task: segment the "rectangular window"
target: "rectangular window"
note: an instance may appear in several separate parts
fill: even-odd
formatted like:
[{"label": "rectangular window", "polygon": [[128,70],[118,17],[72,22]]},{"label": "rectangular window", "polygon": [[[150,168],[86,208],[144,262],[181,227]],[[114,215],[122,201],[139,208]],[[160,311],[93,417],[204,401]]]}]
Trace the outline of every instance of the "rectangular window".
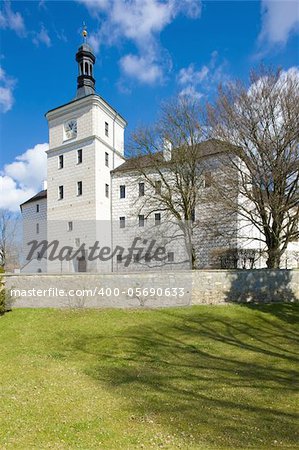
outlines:
[{"label": "rectangular window", "polygon": [[105,123],[105,134],[108,138],[109,134],[109,125],[106,121]]},{"label": "rectangular window", "polygon": [[78,149],[80,150],[77,150],[77,164],[81,164],[83,159],[82,156],[82,149]]},{"label": "rectangular window", "polygon": [[121,263],[122,261],[122,254],[118,254],[117,257],[117,263]]},{"label": "rectangular window", "polygon": [[161,213],[155,213],[155,224],[156,226],[161,224]]},{"label": "rectangular window", "polygon": [[105,184],[105,194],[108,199],[109,197],[109,185],[107,184]]},{"label": "rectangular window", "polygon": [[64,157],[63,155],[59,155],[58,160],[58,168],[61,169],[64,167]]},{"label": "rectangular window", "polygon": [[37,223],[36,226],[36,233],[39,234],[39,223]]},{"label": "rectangular window", "polygon": [[162,184],[160,180],[156,180],[155,183],[155,194],[160,195],[161,193],[161,184]]},{"label": "rectangular window", "polygon": [[64,190],[63,186],[59,186],[58,193],[58,197],[59,199],[63,199],[64,197]]},{"label": "rectangular window", "polygon": [[121,199],[126,197],[126,189],[125,185],[120,185],[120,197]]},{"label": "rectangular window", "polygon": [[204,175],[204,187],[207,188],[211,187],[212,181],[212,176],[211,171],[206,171]]},{"label": "rectangular window", "polygon": [[38,214],[39,210],[39,204],[37,204],[36,207],[36,211]]},{"label": "rectangular window", "polygon": [[174,252],[168,252],[168,262],[174,262]]},{"label": "rectangular window", "polygon": [[109,155],[106,151],[105,153],[105,164],[108,168],[109,166]]},{"label": "rectangular window", "polygon": [[68,231],[72,231],[73,229],[73,223],[74,222],[70,221],[68,223]]},{"label": "rectangular window", "polygon": [[82,190],[82,181],[78,181],[77,184],[77,196],[81,196],[83,191]]},{"label": "rectangular window", "polygon": [[145,187],[143,182],[141,183],[139,183],[139,196],[144,196],[145,191]]},{"label": "rectangular window", "polygon": [[145,222],[145,218],[144,215],[139,215],[139,227],[144,227]]},{"label": "rectangular window", "polygon": [[121,217],[119,218],[120,222],[120,228],[125,228],[125,217]]}]

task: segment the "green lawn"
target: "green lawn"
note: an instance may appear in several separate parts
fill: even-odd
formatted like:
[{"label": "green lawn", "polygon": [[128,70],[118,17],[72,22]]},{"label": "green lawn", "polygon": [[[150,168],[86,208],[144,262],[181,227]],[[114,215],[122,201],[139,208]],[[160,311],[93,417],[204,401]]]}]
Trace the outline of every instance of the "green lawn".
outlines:
[{"label": "green lawn", "polygon": [[296,386],[298,382],[298,346],[299,334],[296,321],[299,310],[296,304],[254,307],[242,306],[200,306],[191,308],[135,311],[105,310],[16,310],[0,317],[0,448],[31,449],[142,449],[160,448],[177,449],[298,448]]}]

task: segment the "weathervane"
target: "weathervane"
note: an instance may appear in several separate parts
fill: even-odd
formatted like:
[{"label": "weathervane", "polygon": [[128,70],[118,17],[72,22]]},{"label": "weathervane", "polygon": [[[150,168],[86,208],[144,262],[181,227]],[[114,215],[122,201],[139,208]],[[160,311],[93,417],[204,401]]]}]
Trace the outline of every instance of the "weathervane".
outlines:
[{"label": "weathervane", "polygon": [[87,27],[85,23],[86,22],[83,22],[82,33],[84,43],[86,43],[87,39],[88,32],[87,31]]}]

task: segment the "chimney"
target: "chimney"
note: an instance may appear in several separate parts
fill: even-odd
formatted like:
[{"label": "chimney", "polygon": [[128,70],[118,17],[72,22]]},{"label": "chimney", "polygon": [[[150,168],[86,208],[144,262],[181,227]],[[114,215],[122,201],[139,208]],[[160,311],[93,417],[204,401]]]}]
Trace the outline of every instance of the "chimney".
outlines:
[{"label": "chimney", "polygon": [[172,157],[172,144],[168,139],[164,138],[163,143],[163,156],[165,161],[170,161]]},{"label": "chimney", "polygon": [[43,190],[47,190],[47,180],[44,180],[43,183]]}]

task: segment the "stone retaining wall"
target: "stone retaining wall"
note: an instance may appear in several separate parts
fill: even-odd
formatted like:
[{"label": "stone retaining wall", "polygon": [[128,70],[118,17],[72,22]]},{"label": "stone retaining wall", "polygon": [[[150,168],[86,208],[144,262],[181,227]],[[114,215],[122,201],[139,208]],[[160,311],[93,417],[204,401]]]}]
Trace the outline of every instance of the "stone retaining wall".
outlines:
[{"label": "stone retaining wall", "polygon": [[6,275],[6,288],[8,295],[13,288],[12,307],[45,307],[64,308],[68,307],[113,308],[128,308],[186,306],[197,304],[223,304],[229,302],[270,302],[299,301],[299,270],[200,270],[198,271],[185,271],[105,274],[25,274]]}]

